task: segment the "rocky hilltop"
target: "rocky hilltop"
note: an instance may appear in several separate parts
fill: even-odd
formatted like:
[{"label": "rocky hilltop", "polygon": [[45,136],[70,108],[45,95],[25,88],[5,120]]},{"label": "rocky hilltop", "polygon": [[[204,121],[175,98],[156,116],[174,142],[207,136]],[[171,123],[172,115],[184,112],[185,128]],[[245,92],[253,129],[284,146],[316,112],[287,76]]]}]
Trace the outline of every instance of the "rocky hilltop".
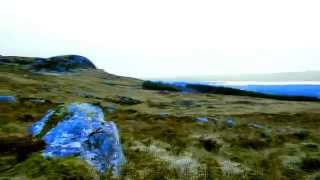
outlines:
[{"label": "rocky hilltop", "polygon": [[87,58],[74,55],[49,58],[32,58],[8,56],[0,56],[0,179],[154,179],[320,179],[320,106],[319,102],[290,101],[250,97],[246,94],[239,96],[235,93],[227,95],[219,94],[214,91],[207,93],[182,92],[165,86],[157,86],[158,90],[148,90],[144,88],[142,80],[114,75],[100,70]]},{"label": "rocky hilltop", "polygon": [[88,59],[84,57],[76,55],[65,55],[63,56],[58,56],[47,58],[31,58],[23,57],[1,56],[0,59],[0,64],[10,65],[23,66],[28,69],[35,71],[52,72],[65,72],[74,71],[78,69],[96,69],[95,65]]}]

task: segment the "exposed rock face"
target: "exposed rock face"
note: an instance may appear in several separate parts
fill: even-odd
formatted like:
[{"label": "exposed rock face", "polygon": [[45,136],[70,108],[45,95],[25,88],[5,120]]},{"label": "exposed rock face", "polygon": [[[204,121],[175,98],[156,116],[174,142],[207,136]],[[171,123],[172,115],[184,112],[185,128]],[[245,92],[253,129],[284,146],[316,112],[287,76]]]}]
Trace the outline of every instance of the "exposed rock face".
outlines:
[{"label": "exposed rock face", "polygon": [[[121,166],[125,161],[125,160],[119,138],[117,127],[113,122],[108,122],[104,121],[104,114],[100,108],[86,103],[73,103],[66,107],[62,106],[56,110],[50,110],[44,117],[44,118],[34,124],[31,129],[32,135],[43,139],[46,143],[46,147],[42,154],[46,157],[56,157],[79,156],[84,160],[97,169],[101,173],[107,170],[111,170],[114,175],[119,175]],[[62,119],[58,122],[59,115]]]},{"label": "exposed rock face", "polygon": [[75,69],[83,68],[90,69],[94,69],[96,68],[94,64],[88,59],[84,57],[76,55],[70,55],[66,56],[59,56],[48,58],[50,59],[37,58],[36,62],[33,66],[32,64],[32,68],[36,70],[49,71],[65,72],[68,71]]},{"label": "exposed rock face", "polygon": [[27,67],[28,69],[36,71],[53,72],[67,72],[78,69],[94,69],[96,68],[94,64],[88,59],[84,57],[76,55],[67,55],[63,56],[59,56],[48,58],[34,58],[18,57],[4,56],[0,57],[0,64],[9,64],[22,65]]}]

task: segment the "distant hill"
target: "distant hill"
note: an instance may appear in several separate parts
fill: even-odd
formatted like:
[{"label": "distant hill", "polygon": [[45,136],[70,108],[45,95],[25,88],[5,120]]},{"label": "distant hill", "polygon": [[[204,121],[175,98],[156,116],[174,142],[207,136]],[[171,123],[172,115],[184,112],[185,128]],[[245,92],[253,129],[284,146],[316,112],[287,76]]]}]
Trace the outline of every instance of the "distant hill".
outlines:
[{"label": "distant hill", "polygon": [[305,72],[288,72],[284,73],[264,74],[252,74],[230,75],[224,75],[202,76],[191,76],[187,77],[167,78],[162,79],[157,77],[157,81],[158,80],[189,81],[248,81],[273,82],[294,81],[320,81],[320,71],[307,71]]}]

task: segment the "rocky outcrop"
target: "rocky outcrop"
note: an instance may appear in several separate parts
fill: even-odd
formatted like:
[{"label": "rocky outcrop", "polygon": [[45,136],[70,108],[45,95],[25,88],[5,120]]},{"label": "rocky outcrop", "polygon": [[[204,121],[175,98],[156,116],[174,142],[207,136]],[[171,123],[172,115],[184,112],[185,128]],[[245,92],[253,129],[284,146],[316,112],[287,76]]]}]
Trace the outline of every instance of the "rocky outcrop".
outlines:
[{"label": "rocky outcrop", "polygon": [[67,55],[63,56],[59,56],[47,58],[32,58],[22,57],[4,56],[0,57],[0,64],[19,65],[25,67],[30,70],[36,71],[47,72],[70,72],[77,69],[96,69],[95,65],[88,59],[82,56],[76,55]]},{"label": "rocky outcrop", "polygon": [[88,59],[84,57],[76,55],[70,55],[66,56],[60,56],[52,57],[48,59],[38,58],[36,59],[36,63],[32,65],[32,68],[38,71],[52,71],[63,72],[70,71],[74,69],[94,69],[96,68],[94,64]]},{"label": "rocky outcrop", "polygon": [[49,110],[47,114],[39,121],[34,124],[31,129],[32,135],[43,140],[46,144],[43,154],[44,157],[59,157],[78,156],[80,157],[94,167],[100,172],[102,173],[109,169],[115,175],[119,175],[121,165],[125,162],[125,158],[123,154],[116,125],[112,122],[108,122],[104,121],[104,115],[101,108],[87,103],[74,103],[67,106],[61,106],[53,110]]}]

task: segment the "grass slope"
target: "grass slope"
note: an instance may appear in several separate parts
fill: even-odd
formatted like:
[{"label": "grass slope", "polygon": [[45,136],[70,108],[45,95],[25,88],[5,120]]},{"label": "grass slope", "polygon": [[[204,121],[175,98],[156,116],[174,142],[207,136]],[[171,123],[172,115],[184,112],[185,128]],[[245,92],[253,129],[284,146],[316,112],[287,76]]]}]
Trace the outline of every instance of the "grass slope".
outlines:
[{"label": "grass slope", "polygon": [[[28,135],[28,128],[45,114],[49,108],[57,108],[61,103],[80,102],[87,102],[97,104],[103,108],[107,120],[112,120],[117,124],[126,157],[128,162],[123,168],[121,179],[319,179],[320,139],[320,104],[316,102],[306,102],[284,101],[254,97],[213,94],[184,94],[177,92],[171,92],[165,93],[143,89],[141,80],[112,75],[99,70],[84,70],[73,73],[61,75],[38,74],[27,71],[17,66],[0,65],[0,95],[16,95],[20,101],[16,104],[0,104],[0,138],[1,146],[10,149],[0,151],[0,178],[37,179],[112,179],[108,173],[100,175],[84,162],[75,157],[63,159],[44,159],[40,156],[42,144]],[[118,96],[124,96],[139,100],[141,104],[129,105],[117,103]],[[235,122],[235,127],[229,128],[225,122],[226,118],[232,118]],[[198,117],[209,117],[209,123],[199,123],[194,120]],[[40,103],[36,99],[43,99],[47,101]],[[110,108],[116,110],[111,113]]]}]

